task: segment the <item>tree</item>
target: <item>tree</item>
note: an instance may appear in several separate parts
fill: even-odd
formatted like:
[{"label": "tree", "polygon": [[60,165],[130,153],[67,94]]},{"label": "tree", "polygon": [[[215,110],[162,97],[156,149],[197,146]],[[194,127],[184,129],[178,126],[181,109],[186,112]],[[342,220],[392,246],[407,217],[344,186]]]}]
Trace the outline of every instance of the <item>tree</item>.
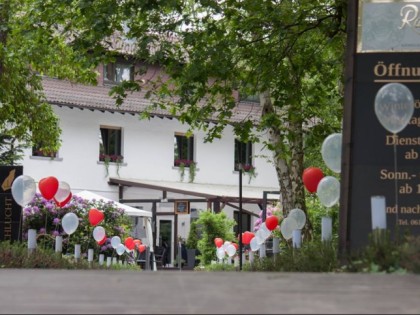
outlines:
[{"label": "tree", "polygon": [[237,100],[232,92],[259,95],[262,106],[262,118],[257,123],[251,116],[233,125],[235,133],[244,141],[259,141],[258,134],[267,133],[269,139],[265,144],[273,151],[273,162],[277,171],[285,214],[295,207],[305,210],[305,192],[301,177],[305,166],[305,152],[311,153],[310,161],[314,160],[314,151],[319,153],[322,141],[329,133],[340,131],[342,110],[342,75],[345,38],[345,0],[311,1],[241,0],[203,1],[163,1],[161,7],[151,7],[129,20],[127,36],[136,39],[139,44],[138,58],[163,65],[170,79],[157,78],[154,82],[147,81],[139,83],[142,88],[154,88],[150,94],[155,107],[167,108],[182,121],[190,125],[191,129],[204,129],[207,133],[207,142],[221,137],[221,132],[230,122]]},{"label": "tree", "polygon": [[95,67],[102,61],[112,57],[111,52],[106,50],[102,41],[114,31],[123,28],[113,21],[112,9],[119,1],[103,1],[100,6],[90,1],[73,1],[69,0],[57,1],[29,0],[3,0],[0,4],[0,130],[22,145],[27,146],[38,145],[46,153],[57,151],[60,145],[60,130],[57,117],[50,106],[46,101],[42,91],[42,76],[46,75],[75,82],[94,83],[96,79]]}]

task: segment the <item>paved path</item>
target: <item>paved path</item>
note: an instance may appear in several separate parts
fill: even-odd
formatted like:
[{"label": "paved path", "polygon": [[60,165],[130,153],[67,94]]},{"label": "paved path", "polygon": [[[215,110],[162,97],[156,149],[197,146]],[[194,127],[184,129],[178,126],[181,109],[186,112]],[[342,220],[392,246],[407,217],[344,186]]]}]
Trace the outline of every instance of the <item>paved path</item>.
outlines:
[{"label": "paved path", "polygon": [[103,271],[0,269],[0,313],[11,313],[100,314],[110,313],[185,314],[266,314],[271,313],[330,314],[334,313],[387,314],[420,313],[420,276],[410,275],[298,273],[228,272],[160,271]]}]

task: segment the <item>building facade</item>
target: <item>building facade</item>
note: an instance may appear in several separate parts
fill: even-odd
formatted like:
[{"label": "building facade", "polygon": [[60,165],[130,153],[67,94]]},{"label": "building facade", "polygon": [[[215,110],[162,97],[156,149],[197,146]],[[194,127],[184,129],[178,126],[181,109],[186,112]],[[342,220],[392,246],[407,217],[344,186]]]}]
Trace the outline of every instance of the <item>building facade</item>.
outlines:
[{"label": "building facade", "polygon": [[[204,131],[196,131],[190,138],[186,133],[189,128],[163,110],[154,110],[150,119],[140,119],[139,115],[150,104],[143,91],[131,93],[121,107],[116,107],[114,99],[109,96],[110,87],[125,79],[132,79],[131,68],[122,64],[116,64],[98,67],[98,86],[89,86],[76,84],[52,78],[44,78],[43,83],[46,97],[60,120],[62,147],[52,156],[45,156],[35,147],[26,151],[23,163],[24,174],[33,177],[36,182],[47,176],[55,176],[58,180],[67,182],[74,193],[86,190],[154,213],[153,223],[156,245],[161,245],[164,240],[173,248],[171,260],[175,258],[177,239],[187,238],[191,220],[197,217],[199,212],[209,209],[226,212],[229,217],[238,219],[239,195],[243,197],[243,229],[251,229],[261,208],[264,191],[278,191],[278,182],[270,151],[265,148],[262,142],[243,144],[236,140],[231,127],[227,127],[221,139],[216,139],[211,143],[204,143]],[[261,111],[258,102],[238,102],[233,120],[239,121],[245,117],[259,118]],[[241,186],[239,178],[238,160],[246,167],[252,166],[256,176],[250,178],[250,169],[244,169]],[[150,78],[156,76],[158,69],[150,68],[143,77]],[[195,165],[194,177],[190,177]],[[265,137],[262,133],[261,140]]]}]

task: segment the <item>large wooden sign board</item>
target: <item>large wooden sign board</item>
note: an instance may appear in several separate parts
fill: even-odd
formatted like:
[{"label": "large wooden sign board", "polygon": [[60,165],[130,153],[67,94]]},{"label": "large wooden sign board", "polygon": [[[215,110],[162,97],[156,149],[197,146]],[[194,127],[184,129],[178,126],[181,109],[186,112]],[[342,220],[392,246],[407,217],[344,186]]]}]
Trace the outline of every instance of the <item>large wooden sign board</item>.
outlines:
[{"label": "large wooden sign board", "polygon": [[[368,243],[369,235],[372,231],[371,212],[371,196],[383,195],[386,199],[387,227],[395,237],[396,226],[401,231],[407,231],[420,236],[420,1],[381,1],[349,0],[348,45],[346,68],[346,83],[343,137],[343,160],[341,178],[340,213],[340,248],[348,250],[359,249]],[[400,132],[393,134],[383,127],[376,116],[374,106],[376,96],[380,88],[389,83],[401,83],[410,89],[415,101],[415,110],[410,123]]]},{"label": "large wooden sign board", "polygon": [[0,241],[13,241],[21,239],[21,232],[20,234],[21,225],[22,207],[16,203],[12,195],[12,184],[15,179],[23,173],[23,166],[0,166]]}]

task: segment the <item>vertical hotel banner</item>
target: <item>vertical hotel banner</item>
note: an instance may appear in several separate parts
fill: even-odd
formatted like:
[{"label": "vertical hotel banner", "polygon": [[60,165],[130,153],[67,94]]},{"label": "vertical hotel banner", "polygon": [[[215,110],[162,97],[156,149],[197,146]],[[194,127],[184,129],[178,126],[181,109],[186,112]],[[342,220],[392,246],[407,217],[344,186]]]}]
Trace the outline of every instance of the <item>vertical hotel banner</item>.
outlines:
[{"label": "vertical hotel banner", "polygon": [[[358,249],[367,244],[372,230],[371,196],[385,196],[387,228],[394,237],[396,231],[406,231],[420,236],[420,1],[374,1],[349,1],[349,35],[346,68],[346,94],[344,114],[342,180],[340,202],[340,246],[349,249]],[[391,133],[381,124],[375,112],[375,98],[379,90],[388,83],[401,83],[410,90],[414,99],[414,113],[407,126],[399,133]]]},{"label": "vertical hotel banner", "polygon": [[0,241],[7,241],[20,240],[20,233],[19,233],[21,221],[22,209],[14,200],[12,194],[11,189],[14,179],[23,174],[23,166],[0,166]]}]

